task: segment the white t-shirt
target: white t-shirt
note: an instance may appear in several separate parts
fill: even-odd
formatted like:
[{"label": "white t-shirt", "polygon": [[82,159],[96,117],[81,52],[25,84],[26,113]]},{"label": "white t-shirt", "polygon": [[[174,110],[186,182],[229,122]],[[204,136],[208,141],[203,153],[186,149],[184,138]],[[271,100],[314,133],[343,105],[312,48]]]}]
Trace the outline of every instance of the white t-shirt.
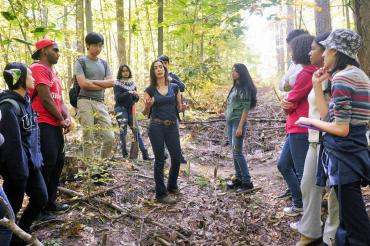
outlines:
[{"label": "white t-shirt", "polygon": [[288,82],[291,87],[292,88],[296,81],[296,79],[299,73],[302,71],[303,67],[301,64],[296,64],[292,62],[289,67],[287,71],[283,77],[279,84],[279,90],[285,92],[284,87],[284,86]]}]

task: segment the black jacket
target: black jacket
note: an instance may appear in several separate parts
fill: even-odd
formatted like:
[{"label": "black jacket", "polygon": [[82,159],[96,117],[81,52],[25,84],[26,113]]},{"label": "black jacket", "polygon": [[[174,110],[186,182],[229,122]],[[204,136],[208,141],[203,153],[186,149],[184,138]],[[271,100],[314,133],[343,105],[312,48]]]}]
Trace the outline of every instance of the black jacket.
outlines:
[{"label": "black jacket", "polygon": [[11,103],[7,102],[0,104],[0,109],[2,113],[2,119],[0,123],[0,133],[4,136],[5,142],[0,148],[0,172],[11,176],[10,178],[18,180],[27,178],[29,174],[29,168],[38,169],[43,165],[43,161],[40,149],[40,134],[37,122],[37,115],[32,109],[29,96],[23,97],[17,93],[12,91],[5,91],[0,94],[0,101],[6,98],[10,98],[16,101],[20,107],[20,113],[16,109]]},{"label": "black jacket", "polygon": [[137,89],[136,84],[132,81],[125,83],[122,81],[116,81],[114,88],[115,106],[115,112],[117,113],[123,111],[121,110],[126,110],[127,112],[131,114],[132,112],[132,107],[137,101],[138,103],[139,97],[135,96],[129,93],[129,91],[137,91]]},{"label": "black jacket", "polygon": [[184,92],[185,90],[185,85],[181,79],[174,73],[170,72],[168,76],[169,77],[170,83],[174,83],[174,84],[178,85],[178,86],[180,90],[180,92]]}]

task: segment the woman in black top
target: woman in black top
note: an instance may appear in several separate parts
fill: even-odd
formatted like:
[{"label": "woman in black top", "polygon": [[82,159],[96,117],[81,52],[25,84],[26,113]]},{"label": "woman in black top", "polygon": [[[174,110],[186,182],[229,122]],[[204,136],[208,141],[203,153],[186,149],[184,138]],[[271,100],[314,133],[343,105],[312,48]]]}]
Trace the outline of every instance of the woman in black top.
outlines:
[{"label": "woman in black top", "polygon": [[[148,134],[150,139],[155,157],[154,170],[156,197],[158,202],[173,204],[177,201],[168,196],[168,192],[174,194],[178,193],[177,179],[179,171],[181,156],[180,140],[179,136],[178,123],[179,117],[178,113],[182,112],[186,109],[185,105],[181,103],[181,95],[179,91],[179,87],[175,84],[169,83],[168,78],[168,73],[162,61],[156,60],[151,64],[150,73],[150,86],[145,89],[144,98],[145,107],[143,113],[150,118],[149,130]],[[165,160],[164,151],[164,144],[166,144],[171,157],[171,167],[169,173],[167,189],[164,183],[164,164]]]},{"label": "woman in black top", "polygon": [[149,156],[144,144],[143,139],[136,119],[133,123],[133,115],[132,108],[139,99],[135,82],[131,80],[132,74],[129,66],[124,64],[120,66],[118,72],[117,76],[117,80],[115,83],[114,89],[115,103],[116,101],[115,108],[116,118],[118,123],[120,127],[120,134],[121,148],[122,154],[124,158],[128,156],[126,145],[127,125],[129,125],[133,133],[133,134],[137,134],[140,149],[144,160],[153,160]]},{"label": "woman in black top", "polygon": [[[6,83],[9,89],[0,94],[0,107],[3,117],[0,127],[0,131],[6,140],[0,148],[0,172],[4,180],[3,187],[16,216],[21,208],[25,191],[30,198],[28,205],[24,211],[18,223],[19,227],[28,232],[33,221],[36,220],[42,209],[46,204],[48,197],[46,186],[41,171],[43,165],[43,161],[40,149],[40,137],[36,114],[32,109],[30,99],[27,95],[27,89],[34,89],[34,81],[31,70],[21,63],[11,63],[6,66],[3,74]],[[13,236],[11,245],[26,245],[21,240]]]}]

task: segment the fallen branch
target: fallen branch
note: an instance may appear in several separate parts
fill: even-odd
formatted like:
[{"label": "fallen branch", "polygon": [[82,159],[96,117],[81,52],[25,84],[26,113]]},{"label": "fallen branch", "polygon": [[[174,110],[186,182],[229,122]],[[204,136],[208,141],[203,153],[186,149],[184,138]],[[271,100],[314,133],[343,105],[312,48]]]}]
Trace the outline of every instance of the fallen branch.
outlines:
[{"label": "fallen branch", "polygon": [[[140,220],[144,218],[130,213],[129,215],[129,211],[112,202],[106,201],[102,199],[94,197],[90,199],[92,200],[101,203],[122,213],[123,213],[120,217],[128,216],[134,219]],[[158,222],[152,220],[152,219],[144,217],[145,221],[158,226],[166,229],[175,231],[178,236],[183,239],[188,241],[188,239],[181,233],[173,229]],[[58,187],[58,190],[63,193],[73,196],[84,197],[84,194],[68,189],[64,187]]]},{"label": "fallen branch", "polygon": [[9,229],[10,230],[21,239],[27,243],[32,245],[33,246],[43,246],[43,244],[33,235],[31,235],[27,233],[23,230],[15,223],[15,219],[13,214],[10,209],[11,209],[2,197],[0,197],[0,203],[5,209],[6,211],[6,215],[10,218],[9,219],[5,217],[1,219],[0,220],[0,225]]},{"label": "fallen branch", "polygon": [[[223,119],[219,118],[221,119],[216,119],[204,121],[181,121],[180,124],[188,125],[195,124],[205,124],[209,123],[222,122],[226,121],[226,119]],[[279,122],[284,123],[287,121],[284,119],[276,119],[260,118],[256,118],[255,117],[247,119],[247,121],[252,122]]]}]

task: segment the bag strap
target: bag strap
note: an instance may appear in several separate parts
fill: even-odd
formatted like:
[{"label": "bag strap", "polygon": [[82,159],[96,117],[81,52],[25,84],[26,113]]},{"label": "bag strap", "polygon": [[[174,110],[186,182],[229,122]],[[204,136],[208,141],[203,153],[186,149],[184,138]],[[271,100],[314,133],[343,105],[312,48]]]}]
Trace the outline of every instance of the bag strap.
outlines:
[{"label": "bag strap", "polygon": [[9,103],[15,108],[17,116],[21,117],[22,116],[24,115],[21,113],[24,113],[19,104],[16,100],[9,98],[5,98],[0,101],[0,104],[7,103]]},{"label": "bag strap", "polygon": [[106,61],[102,59],[99,58],[102,62],[104,66],[105,72],[105,79],[107,77],[108,67],[108,65]]}]

